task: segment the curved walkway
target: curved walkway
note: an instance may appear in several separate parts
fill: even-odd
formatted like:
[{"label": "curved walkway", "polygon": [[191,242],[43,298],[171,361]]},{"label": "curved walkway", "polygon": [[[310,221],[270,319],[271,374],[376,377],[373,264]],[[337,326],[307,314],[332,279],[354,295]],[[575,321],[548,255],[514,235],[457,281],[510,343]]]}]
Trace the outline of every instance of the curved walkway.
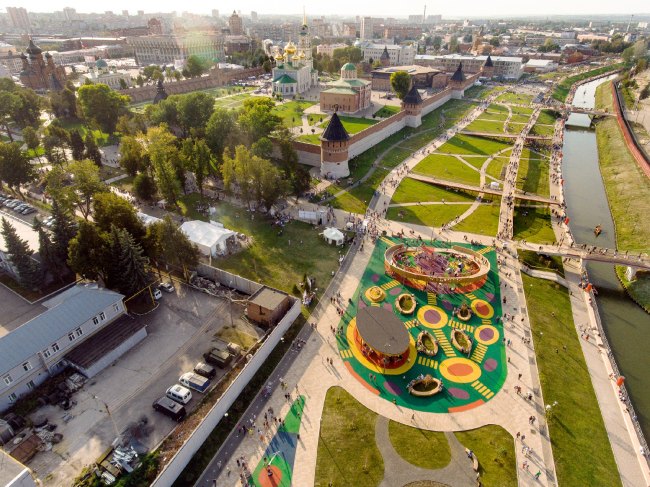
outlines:
[{"label": "curved walkway", "polygon": [[375,440],[384,462],[384,477],[378,487],[400,487],[418,481],[433,481],[449,485],[453,487],[476,487],[476,474],[473,469],[473,462],[468,459],[465,449],[452,432],[444,432],[451,450],[451,462],[442,469],[427,469],[415,466],[403,459],[394,448],[391,442],[389,434],[389,419],[378,414],[375,427]]}]

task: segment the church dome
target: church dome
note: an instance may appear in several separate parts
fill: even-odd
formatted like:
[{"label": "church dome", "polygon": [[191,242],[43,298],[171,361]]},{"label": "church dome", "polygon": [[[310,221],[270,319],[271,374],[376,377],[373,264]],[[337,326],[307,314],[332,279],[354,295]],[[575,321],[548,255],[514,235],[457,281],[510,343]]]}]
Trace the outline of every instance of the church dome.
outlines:
[{"label": "church dome", "polygon": [[355,70],[357,69],[354,64],[348,62],[340,69],[347,71]]},{"label": "church dome", "polygon": [[296,50],[296,46],[290,41],[287,45],[285,49],[285,50],[287,54],[295,54]]},{"label": "church dome", "polygon": [[30,39],[29,45],[27,49],[26,50],[27,53],[31,55],[37,55],[42,53],[42,50],[34,43],[32,39]]},{"label": "church dome", "polygon": [[219,59],[215,57],[215,58],[212,59],[212,62],[216,64],[219,63]]},{"label": "church dome", "polygon": [[102,59],[101,59],[96,62],[96,67],[99,68],[104,68],[108,67],[107,62]]},{"label": "church dome", "polygon": [[291,59],[293,60],[291,61],[296,61],[300,59],[298,55],[294,54]]},{"label": "church dome", "polygon": [[279,52],[275,57],[276,61],[282,61],[284,59],[282,55]]},{"label": "church dome", "polygon": [[303,52],[302,50],[299,56],[300,59],[305,59],[306,57],[304,50]]}]

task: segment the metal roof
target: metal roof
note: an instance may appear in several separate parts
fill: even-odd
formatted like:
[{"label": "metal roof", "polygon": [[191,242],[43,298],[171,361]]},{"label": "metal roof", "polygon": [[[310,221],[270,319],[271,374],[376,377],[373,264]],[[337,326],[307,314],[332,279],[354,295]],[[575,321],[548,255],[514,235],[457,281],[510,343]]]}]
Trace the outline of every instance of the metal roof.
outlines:
[{"label": "metal roof", "polygon": [[287,294],[277,290],[264,286],[249,298],[248,302],[270,310],[274,310],[287,298]]},{"label": "metal roof", "polygon": [[412,87],[405,98],[404,97],[403,103],[412,104],[418,105],[422,103],[422,99],[416,85],[413,85]]},{"label": "metal roof", "polygon": [[319,137],[321,140],[334,141],[346,141],[350,139],[350,137],[345,129],[336,112],[332,116],[330,120],[324,133]]},{"label": "metal roof", "polygon": [[288,84],[294,84],[298,81],[285,74],[273,80],[273,83]]},{"label": "metal roof", "polygon": [[356,95],[359,93],[358,92],[350,88],[343,88],[345,87],[340,88],[336,87],[338,88],[332,88],[325,90],[321,91],[324,93],[345,94],[352,95]]},{"label": "metal roof", "polygon": [[79,284],[70,289],[63,294],[66,299],[62,299],[62,294],[45,303],[50,309],[0,338],[0,375],[4,374],[52,344],[115,303],[120,301],[124,296],[104,288],[100,288],[95,285],[85,285]]}]

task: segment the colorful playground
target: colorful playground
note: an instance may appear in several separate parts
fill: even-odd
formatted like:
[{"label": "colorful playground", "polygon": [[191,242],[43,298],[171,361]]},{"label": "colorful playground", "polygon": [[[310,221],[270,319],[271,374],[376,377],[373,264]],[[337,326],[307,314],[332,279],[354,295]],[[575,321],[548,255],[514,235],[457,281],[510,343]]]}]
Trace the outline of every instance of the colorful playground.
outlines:
[{"label": "colorful playground", "polygon": [[421,411],[441,413],[466,411],[489,401],[501,388],[508,373],[502,327],[500,297],[496,253],[493,247],[474,246],[465,243],[449,244],[442,242],[427,243],[381,236],[350,304],[339,325],[338,344],[340,355],[351,374],[373,393],[398,405]]}]

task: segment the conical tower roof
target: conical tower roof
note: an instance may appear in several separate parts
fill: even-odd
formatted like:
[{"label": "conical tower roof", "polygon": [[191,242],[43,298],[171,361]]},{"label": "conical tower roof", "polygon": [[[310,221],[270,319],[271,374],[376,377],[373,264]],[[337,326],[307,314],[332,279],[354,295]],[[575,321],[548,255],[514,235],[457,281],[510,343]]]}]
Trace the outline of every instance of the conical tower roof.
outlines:
[{"label": "conical tower roof", "polygon": [[37,55],[42,53],[42,50],[34,43],[33,39],[30,38],[29,46],[26,50],[27,53],[31,55]]},{"label": "conical tower roof", "polygon": [[54,75],[55,74],[50,74],[50,79],[49,88],[51,91],[59,93],[60,92],[64,89],[64,87],[60,82]]},{"label": "conical tower roof", "polygon": [[417,88],[414,84],[412,87],[405,98],[404,97],[403,103],[408,104],[421,104],[423,101]]},{"label": "conical tower roof", "polygon": [[320,136],[321,140],[334,141],[346,141],[350,139],[350,137],[345,129],[336,112],[332,116],[324,133]]},{"label": "conical tower roof", "polygon": [[164,86],[162,80],[159,80],[158,83],[157,88],[157,92],[154,99],[153,103],[154,105],[159,103],[160,101],[165,100],[169,97],[164,88]]},{"label": "conical tower roof", "polygon": [[455,73],[451,76],[451,81],[462,82],[466,80],[466,78],[462,70],[462,63],[459,63],[459,65]]},{"label": "conical tower roof", "polygon": [[491,57],[488,53],[488,56],[484,64],[485,67],[493,67],[493,63],[491,59]]},{"label": "conical tower roof", "polygon": [[385,44],[384,50],[381,55],[380,57],[380,61],[382,59],[388,59],[390,58],[389,54],[387,50],[387,46]]}]

